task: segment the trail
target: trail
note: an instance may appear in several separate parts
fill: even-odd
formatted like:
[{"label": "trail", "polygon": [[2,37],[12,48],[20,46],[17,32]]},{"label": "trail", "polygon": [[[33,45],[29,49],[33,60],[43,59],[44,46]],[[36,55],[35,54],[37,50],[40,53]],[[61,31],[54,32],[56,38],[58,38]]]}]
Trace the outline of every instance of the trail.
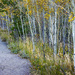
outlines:
[{"label": "trail", "polygon": [[7,46],[5,42],[1,42],[1,38],[0,40],[0,75],[30,75],[30,67],[31,65],[28,59],[22,59],[19,57],[17,56],[19,55],[13,54],[11,52],[7,47]]}]

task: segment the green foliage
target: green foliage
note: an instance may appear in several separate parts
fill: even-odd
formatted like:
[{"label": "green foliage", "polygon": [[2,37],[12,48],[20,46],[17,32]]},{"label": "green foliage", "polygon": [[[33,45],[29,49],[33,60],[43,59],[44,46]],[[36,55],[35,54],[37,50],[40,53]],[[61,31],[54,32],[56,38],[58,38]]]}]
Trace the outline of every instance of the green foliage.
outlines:
[{"label": "green foliage", "polygon": [[17,43],[18,42],[10,42],[10,44],[8,46],[9,49],[11,49],[11,53],[12,52],[16,54],[20,51],[19,47]]},{"label": "green foliage", "polygon": [[8,36],[6,32],[3,32],[1,35],[2,42],[3,40],[4,42],[8,40]]},{"label": "green foliage", "polygon": [[20,50],[19,55],[23,58],[27,58],[25,59],[29,58],[29,56],[25,50],[21,51]]},{"label": "green foliage", "polygon": [[[13,19],[14,23],[14,27],[11,27],[12,33],[10,34],[14,36],[14,32],[16,35],[18,33],[20,37],[20,33],[22,37],[23,34],[22,27],[20,16],[18,15],[22,15],[22,19],[23,18],[22,20],[25,20],[23,23],[24,27],[23,25],[24,33],[27,34],[31,31],[30,30],[28,23],[27,25],[28,20],[26,14],[22,13],[20,14],[20,10],[17,8],[15,9],[18,10],[13,12],[15,15]],[[25,10],[25,9],[24,8],[24,10]],[[17,31],[14,31],[15,30]]]},{"label": "green foliage", "polygon": [[20,51],[17,49],[15,50],[13,49],[10,51],[15,54],[16,54]]},{"label": "green foliage", "polygon": [[[68,75],[69,74],[69,75],[72,75],[74,69],[73,68],[74,65],[73,65],[73,55],[70,53],[70,56],[68,51],[68,45],[65,45],[65,48],[63,46],[60,46],[60,50],[59,47],[58,47],[58,50],[57,50],[59,54],[56,55],[56,57],[55,56],[53,56],[53,52],[54,52],[54,50],[56,50],[56,48],[54,46],[56,46],[56,47],[59,46],[59,44],[57,44],[58,43],[58,41],[63,42],[66,44],[67,41],[68,41],[69,44],[69,41],[65,39],[68,39],[68,36],[67,35],[71,36],[71,33],[68,33],[69,32],[69,29],[67,28],[65,29],[63,27],[65,25],[65,27],[67,27],[67,24],[70,25],[70,24],[68,24],[68,16],[69,16],[69,14],[67,15],[67,11],[64,10],[66,6],[67,7],[66,9],[68,9],[69,10],[69,13],[72,9],[70,9],[71,3],[70,6],[67,6],[67,4],[66,3],[70,3],[70,1],[68,0],[68,2],[67,2],[67,0],[66,0],[66,2],[63,1],[62,0],[60,1],[60,0],[56,0],[56,1],[51,2],[53,3],[53,6],[52,5],[49,5],[49,1],[45,1],[45,0],[40,0],[39,1],[38,0],[35,2],[32,3],[31,0],[27,0],[28,2],[25,2],[25,0],[22,1],[25,2],[26,5],[24,6],[22,2],[22,6],[20,5],[20,6],[18,6],[18,2],[13,0],[1,0],[2,1],[2,3],[0,3],[0,5],[1,7],[0,7],[1,10],[0,10],[0,12],[4,12],[5,11],[7,13],[7,15],[10,18],[11,15],[10,14],[12,13],[13,16],[12,16],[13,18],[10,19],[13,20],[13,26],[11,25],[11,28],[9,23],[9,28],[11,30],[11,35],[8,36],[8,33],[7,30],[2,30],[2,29],[0,29],[0,36],[1,36],[2,41],[7,41],[7,40],[10,40],[8,41],[8,48],[11,49],[11,52],[15,54],[19,53],[20,56],[23,58],[29,58],[33,66],[33,68],[31,68],[36,70],[34,72],[33,75],[35,74],[38,75],[39,74],[39,75]],[[29,38],[27,37],[27,34],[30,34],[29,22],[28,21],[27,15],[29,15],[30,19],[29,20],[31,24],[31,29],[33,29],[31,31],[33,31],[31,33],[33,33],[33,36],[30,36],[34,42],[34,44],[31,42],[31,40],[29,40]],[[39,39],[36,38],[37,35],[39,35],[39,33],[41,33],[41,35],[42,37],[41,38],[43,39],[41,41],[44,40],[43,42],[45,43],[39,42]],[[26,39],[24,40],[21,39],[23,35],[23,29],[24,29],[24,33],[25,33]],[[73,16],[73,14],[69,18],[71,20],[73,21],[75,17]],[[63,5],[57,8],[55,5],[58,5],[58,3],[62,3],[60,5],[62,4]],[[67,38],[64,39],[63,41],[62,41],[62,38],[64,38],[63,33],[64,33],[65,37],[67,37]],[[52,46],[52,48],[50,48],[48,43],[51,42],[51,46]],[[33,52],[33,46],[35,44],[35,51]],[[50,28],[48,29],[49,26],[48,25],[50,25],[51,22],[51,25],[54,25],[49,27],[51,27],[51,29]],[[64,57],[63,56],[64,55],[63,52],[65,50],[66,53]],[[22,0],[19,0],[19,3],[21,3]],[[21,12],[19,8],[20,8],[20,6],[21,6],[22,9],[21,9]],[[46,26],[45,25],[46,29],[44,28],[44,22]],[[61,35],[59,36],[59,34],[60,34],[59,31],[61,32]],[[43,14],[42,14],[42,10],[44,10]],[[51,21],[50,21],[50,19],[49,19],[51,15]],[[22,24],[23,24],[23,29],[22,29]],[[73,49],[70,50],[72,51],[73,54]],[[61,40],[58,39],[61,37]],[[55,39],[56,39],[56,43],[54,43],[55,42]],[[39,24],[41,28],[39,28]],[[62,16],[64,17],[61,19]],[[42,5],[45,5],[42,7]],[[56,17],[56,14],[57,14],[57,17]],[[35,21],[34,21],[34,18],[35,18]],[[35,35],[35,32],[36,32],[36,35]],[[61,8],[62,10],[59,9]],[[60,10],[59,12],[58,10]],[[44,14],[46,15],[44,16]],[[21,23],[21,21],[23,22]],[[51,21],[53,21],[52,23]],[[36,24],[37,22],[38,24]],[[68,26],[69,28],[70,26]],[[34,27],[36,27],[36,29]],[[49,31],[49,29],[51,30]],[[15,38],[13,39],[13,37]],[[19,37],[21,38],[19,39]],[[54,38],[55,36],[56,38]],[[24,43],[23,41],[25,41]],[[37,41],[36,43],[35,41]],[[44,42],[44,41],[46,41],[46,42]],[[62,15],[62,16],[59,16]],[[48,19],[49,19],[49,22]],[[57,19],[57,20],[54,20]],[[40,32],[39,29],[40,29]],[[50,32],[50,35],[49,35]],[[70,37],[69,40],[70,40]],[[67,33],[66,32],[67,31]]]},{"label": "green foliage", "polygon": [[[40,42],[37,43],[35,47],[35,51],[33,53],[33,47],[32,43],[28,38],[25,43],[23,42],[21,38],[20,37],[18,43],[17,41],[13,41],[15,40],[11,37],[9,40],[10,40],[8,46],[9,49],[11,49],[11,52],[15,54],[19,53],[19,55],[23,58],[29,58],[33,66],[32,70],[32,71],[33,75],[35,74],[38,75],[48,75],[46,74],[51,75],[55,75],[59,74],[60,75],[64,75],[65,73],[68,74],[69,73],[70,74],[74,73],[72,72],[73,70],[73,63],[70,59],[69,55],[67,53],[64,57],[66,58],[63,58],[63,53],[62,51],[63,49],[61,45],[59,55],[62,57],[56,56],[56,58],[57,59],[53,60],[54,59],[52,54],[53,52],[53,50],[49,48],[47,44],[46,43],[44,48],[45,52],[45,58],[44,60],[43,51],[43,44]],[[6,31],[8,30],[4,30],[4,31],[0,29],[1,33],[1,37],[2,39],[5,38],[7,39],[7,32]],[[67,45],[65,48],[66,52],[68,48],[67,49]],[[35,68],[35,71],[33,71],[34,70]]]},{"label": "green foliage", "polygon": [[1,33],[2,29],[0,27],[0,37],[2,33],[2,31]]},{"label": "green foliage", "polygon": [[[35,47],[35,51],[33,53],[33,49],[32,42],[28,39],[27,38],[26,43],[23,43],[21,39],[19,39],[19,46],[17,42],[15,42],[15,41],[10,43],[9,47],[13,53],[19,53],[19,55],[23,58],[29,58],[33,66],[32,69],[32,74],[35,75],[35,74],[38,75],[58,75],[56,74],[61,75],[63,75],[68,74],[68,73],[72,75],[73,73],[73,61],[70,60],[70,56],[67,54],[63,57],[56,56],[56,58],[53,58],[53,56],[51,52],[52,52],[52,49],[49,48],[48,45],[46,45],[45,50],[47,50],[47,52],[45,54],[45,58],[44,60],[43,53],[43,48],[40,48],[43,47],[42,43],[40,42],[39,41]],[[61,51],[60,49],[60,52],[61,53],[64,53],[62,52]],[[40,43],[40,46],[39,45]]]}]

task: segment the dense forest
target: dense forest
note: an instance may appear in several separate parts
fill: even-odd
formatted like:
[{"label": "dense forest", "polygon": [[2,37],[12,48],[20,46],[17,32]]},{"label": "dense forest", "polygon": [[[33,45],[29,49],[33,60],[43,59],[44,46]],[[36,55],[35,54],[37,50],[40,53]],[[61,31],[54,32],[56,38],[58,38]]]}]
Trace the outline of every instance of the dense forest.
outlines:
[{"label": "dense forest", "polygon": [[0,0],[0,36],[2,40],[2,41],[6,41],[8,43],[8,47],[13,53],[18,54],[23,58],[28,58],[33,66],[31,71],[33,75],[73,75],[75,71],[75,0]]}]

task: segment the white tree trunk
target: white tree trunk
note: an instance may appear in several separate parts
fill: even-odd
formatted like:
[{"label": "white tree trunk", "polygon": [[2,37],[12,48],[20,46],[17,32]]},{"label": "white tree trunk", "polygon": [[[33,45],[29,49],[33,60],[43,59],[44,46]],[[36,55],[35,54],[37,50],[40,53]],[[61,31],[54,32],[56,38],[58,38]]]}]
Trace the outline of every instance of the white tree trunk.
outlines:
[{"label": "white tree trunk", "polygon": [[51,46],[52,40],[51,42],[52,38],[51,35],[52,37],[51,30],[51,16],[50,14],[49,21],[48,27],[49,29],[49,47],[51,47]]},{"label": "white tree trunk", "polygon": [[[32,38],[33,48],[33,53],[35,51],[35,47],[34,38],[31,25],[31,17],[29,15],[29,9],[27,4],[28,17],[30,29]],[[27,0],[26,1],[28,4]]]},{"label": "white tree trunk", "polygon": [[4,31],[4,21],[2,16],[2,28]]},{"label": "white tree trunk", "polygon": [[72,31],[73,37],[73,41],[74,53],[74,72],[75,70],[75,19],[72,23]]},{"label": "white tree trunk", "polygon": [[21,12],[22,8],[20,5],[20,4],[19,2],[19,7],[20,13],[20,17],[22,28],[23,38],[23,42],[25,39],[24,28],[22,17],[22,16]]},{"label": "white tree trunk", "polygon": [[40,41],[42,41],[41,30],[40,20],[39,16],[38,5],[37,7],[37,14],[38,22],[39,28],[39,32],[40,36],[39,34],[40,38]]},{"label": "white tree trunk", "polygon": [[57,11],[55,7],[55,24],[54,29],[55,27],[54,34],[54,56],[56,56],[57,52],[57,25],[56,27],[57,19]]}]

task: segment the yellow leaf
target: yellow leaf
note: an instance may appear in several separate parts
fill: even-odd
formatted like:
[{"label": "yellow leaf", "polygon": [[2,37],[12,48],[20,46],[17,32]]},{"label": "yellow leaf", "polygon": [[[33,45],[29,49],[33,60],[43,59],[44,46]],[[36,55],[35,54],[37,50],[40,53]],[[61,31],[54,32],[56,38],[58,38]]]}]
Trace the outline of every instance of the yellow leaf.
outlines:
[{"label": "yellow leaf", "polygon": [[74,20],[75,19],[75,15],[73,18],[68,20],[68,22],[70,22]]},{"label": "yellow leaf", "polygon": [[32,11],[30,9],[29,14],[30,15],[32,15]]},{"label": "yellow leaf", "polygon": [[46,18],[48,20],[50,16],[50,14],[46,13],[44,18]]}]

